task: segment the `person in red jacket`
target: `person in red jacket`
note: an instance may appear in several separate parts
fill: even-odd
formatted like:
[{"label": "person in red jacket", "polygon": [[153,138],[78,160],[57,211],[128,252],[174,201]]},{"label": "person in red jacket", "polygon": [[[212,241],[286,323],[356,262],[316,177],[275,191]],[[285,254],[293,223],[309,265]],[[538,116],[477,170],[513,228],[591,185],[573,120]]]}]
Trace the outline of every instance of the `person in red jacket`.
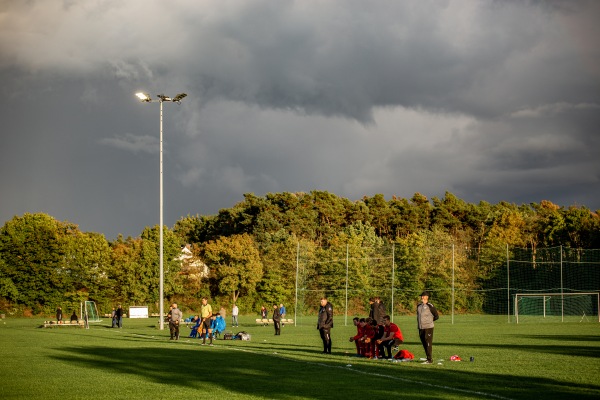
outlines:
[{"label": "person in red jacket", "polygon": [[364,335],[361,341],[361,353],[364,357],[371,358],[375,357],[375,345],[374,338],[376,333],[371,319],[367,318],[364,322]]},{"label": "person in red jacket", "polygon": [[363,336],[363,330],[360,325],[358,317],[353,317],[353,322],[357,329],[357,331],[356,335],[349,338],[350,343],[351,342],[355,342],[357,355],[361,355],[359,339]]},{"label": "person in red jacket", "polygon": [[391,323],[389,314],[383,317],[384,327],[384,334],[382,338],[377,341],[379,352],[381,358],[392,359],[392,346],[397,346],[403,342],[403,336],[401,331],[399,327],[395,324]]}]

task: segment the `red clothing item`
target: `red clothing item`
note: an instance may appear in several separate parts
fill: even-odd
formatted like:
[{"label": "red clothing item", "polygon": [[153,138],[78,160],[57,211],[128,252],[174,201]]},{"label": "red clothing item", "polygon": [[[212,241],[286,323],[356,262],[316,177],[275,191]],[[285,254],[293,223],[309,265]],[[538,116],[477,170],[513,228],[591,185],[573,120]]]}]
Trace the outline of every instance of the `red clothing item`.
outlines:
[{"label": "red clothing item", "polygon": [[364,328],[364,336],[366,336],[368,338],[373,339],[375,335],[375,331],[372,326],[367,324]]},{"label": "red clothing item", "polygon": [[357,325],[357,332],[356,336],[353,337],[354,340],[357,341],[364,336],[364,328],[359,325],[361,324]]},{"label": "red clothing item", "polygon": [[403,337],[402,333],[397,325],[391,322],[388,326],[384,326],[384,337],[388,337],[388,334],[393,334],[393,338],[396,338],[402,341],[403,341]]}]

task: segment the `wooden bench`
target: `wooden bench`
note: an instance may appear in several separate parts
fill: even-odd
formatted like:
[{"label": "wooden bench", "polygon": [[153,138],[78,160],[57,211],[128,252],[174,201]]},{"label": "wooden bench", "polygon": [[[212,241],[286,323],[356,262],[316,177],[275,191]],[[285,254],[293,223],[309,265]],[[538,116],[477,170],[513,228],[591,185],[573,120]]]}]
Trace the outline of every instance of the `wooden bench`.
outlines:
[{"label": "wooden bench", "polygon": [[72,321],[74,322],[68,321],[64,321],[60,324],[55,321],[44,321],[43,327],[45,328],[50,327],[64,327],[68,326],[73,327],[79,327],[83,328],[84,326],[84,322],[85,321],[82,320],[78,321]]},{"label": "wooden bench", "polygon": [[[273,319],[261,319],[259,318],[255,320],[255,323],[258,325],[272,325],[273,323]],[[281,319],[281,324],[293,324],[295,320],[291,319]]]}]

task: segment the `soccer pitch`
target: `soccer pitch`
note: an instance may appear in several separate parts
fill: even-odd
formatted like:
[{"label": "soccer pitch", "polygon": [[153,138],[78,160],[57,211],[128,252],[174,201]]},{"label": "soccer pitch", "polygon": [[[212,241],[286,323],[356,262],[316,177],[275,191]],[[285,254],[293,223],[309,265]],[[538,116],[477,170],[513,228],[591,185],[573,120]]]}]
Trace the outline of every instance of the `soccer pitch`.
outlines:
[{"label": "soccer pitch", "polygon": [[[600,398],[600,323],[591,321],[562,323],[558,322],[509,324],[505,317],[485,316],[457,316],[453,325],[447,316],[436,322],[434,338],[434,365],[423,365],[418,362],[393,363],[383,360],[371,360],[354,357],[354,344],[348,340],[357,330],[352,326],[343,326],[343,317],[336,317],[333,331],[333,355],[323,355],[315,317],[302,317],[297,326],[283,326],[281,336],[274,336],[273,327],[256,326],[253,316],[240,317],[240,328],[227,328],[235,333],[244,330],[252,335],[252,341],[233,341],[215,340],[214,347],[200,346],[201,340],[188,338],[189,328],[183,326],[180,341],[170,341],[168,330],[158,331],[156,319],[125,319],[123,329],[111,329],[109,320],[92,325],[89,330],[74,327],[40,328],[41,319],[0,319],[0,399],[43,399],[188,399],[202,397],[221,399],[347,399],[366,396],[372,399],[397,398],[420,399],[533,399]],[[401,347],[415,353],[416,359],[425,356],[417,335],[415,317],[396,317],[394,322],[403,330],[405,342]],[[454,353],[462,358],[462,362],[448,361]]]}]

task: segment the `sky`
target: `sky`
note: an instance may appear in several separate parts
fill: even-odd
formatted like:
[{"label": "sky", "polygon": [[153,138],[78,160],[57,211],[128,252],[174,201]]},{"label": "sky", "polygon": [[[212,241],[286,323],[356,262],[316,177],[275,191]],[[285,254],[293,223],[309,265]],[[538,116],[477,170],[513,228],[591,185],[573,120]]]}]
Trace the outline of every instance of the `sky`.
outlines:
[{"label": "sky", "polygon": [[243,200],[243,195],[322,190],[353,201],[377,194],[410,198],[416,193],[441,198],[448,192],[470,203],[506,201],[520,205],[548,200],[560,206],[583,206],[600,210],[600,1],[351,0],[174,0],[168,1],[122,0],[0,0],[0,117],[2,131],[0,149],[0,224],[26,213],[44,213],[78,225],[82,231],[102,233],[109,239],[140,235],[144,228],[159,224],[159,103],[141,103],[134,95],[141,90],[153,96],[189,94],[180,104],[163,102],[164,223],[170,227],[186,215],[212,215]]}]

